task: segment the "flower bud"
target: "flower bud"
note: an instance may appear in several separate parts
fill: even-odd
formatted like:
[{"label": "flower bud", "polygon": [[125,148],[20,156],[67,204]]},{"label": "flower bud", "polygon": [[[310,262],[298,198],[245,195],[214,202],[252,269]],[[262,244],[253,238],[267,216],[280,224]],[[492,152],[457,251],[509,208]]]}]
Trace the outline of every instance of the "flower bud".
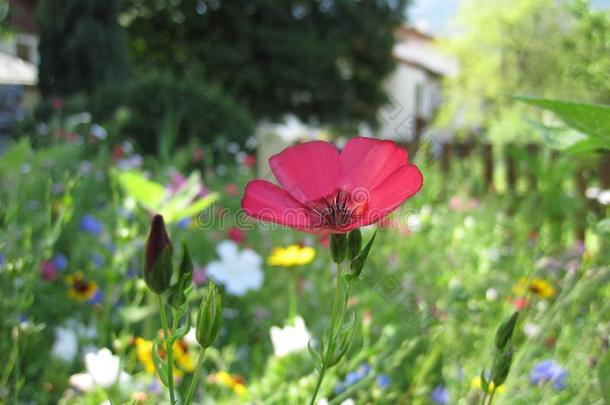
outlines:
[{"label": "flower bud", "polygon": [[207,289],[204,292],[198,314],[196,329],[196,339],[203,348],[206,348],[212,345],[216,339],[220,331],[222,323],[222,306],[220,293],[213,280],[214,279],[210,279]]},{"label": "flower bud", "polygon": [[362,236],[361,232],[359,228],[352,230],[348,235],[348,260],[354,260],[359,253],[362,247]]},{"label": "flower bud", "polygon": [[502,384],[503,384],[507,377],[512,364],[513,348],[508,348],[501,352],[497,352],[496,356],[492,365],[491,376],[491,380],[496,388]]},{"label": "flower bud", "polygon": [[498,328],[496,334],[495,340],[496,348],[500,350],[504,349],[509,342],[512,336],[518,319],[519,311],[515,311],[512,316],[501,324]]},{"label": "flower bud", "polygon": [[341,263],[345,259],[347,252],[347,238],[346,234],[331,234],[330,243],[330,248],[332,260],[336,263]]},{"label": "flower bud", "polygon": [[157,214],[153,217],[149,234],[146,246],[144,279],[150,290],[157,294],[161,294],[169,288],[172,275],[172,249],[171,242],[167,233],[164,222],[163,217]]}]

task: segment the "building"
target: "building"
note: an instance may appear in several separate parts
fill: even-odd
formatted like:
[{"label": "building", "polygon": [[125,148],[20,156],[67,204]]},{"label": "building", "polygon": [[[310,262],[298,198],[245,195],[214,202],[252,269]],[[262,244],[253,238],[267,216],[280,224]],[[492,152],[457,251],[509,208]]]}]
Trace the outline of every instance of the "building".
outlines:
[{"label": "building", "polygon": [[390,103],[381,109],[379,115],[381,127],[377,134],[381,137],[407,143],[412,142],[422,135],[429,124],[442,100],[442,81],[444,77],[457,75],[458,65],[456,60],[440,52],[435,39],[429,35],[423,33],[412,27],[402,26],[396,31],[397,41],[393,50],[393,55],[397,63],[397,67],[386,80],[385,87],[390,97]]},{"label": "building", "polygon": [[38,45],[38,38],[35,21],[36,0],[12,0],[9,4],[9,12],[4,25],[9,27],[8,35],[3,35],[0,40],[0,135],[5,135],[10,133],[14,125],[23,115],[26,110],[33,108],[38,99],[37,83]]}]

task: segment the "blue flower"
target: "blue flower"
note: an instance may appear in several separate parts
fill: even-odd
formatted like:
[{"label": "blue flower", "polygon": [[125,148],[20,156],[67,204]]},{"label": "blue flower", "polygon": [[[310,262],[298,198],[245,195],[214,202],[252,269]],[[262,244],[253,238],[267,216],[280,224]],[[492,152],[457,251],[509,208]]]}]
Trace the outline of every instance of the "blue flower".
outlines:
[{"label": "blue flower", "polygon": [[95,267],[99,268],[100,267],[103,265],[104,261],[103,256],[98,253],[94,253],[92,256],[92,261]]},{"label": "blue flower", "polygon": [[377,383],[380,388],[385,388],[389,387],[391,383],[391,379],[388,375],[382,374],[377,377]]},{"label": "blue flower", "polygon": [[112,254],[114,254],[116,251],[116,246],[111,242],[109,242],[105,244],[106,249]]},{"label": "blue flower", "polygon": [[87,232],[95,236],[99,236],[103,230],[103,224],[91,214],[86,214],[81,218],[80,223],[80,229],[85,232]]},{"label": "blue flower", "polygon": [[101,289],[97,289],[93,296],[89,299],[89,302],[91,305],[102,304],[104,299],[104,295],[102,290]]},{"label": "blue flower", "polygon": [[68,261],[67,257],[63,254],[62,253],[58,253],[53,256],[52,260],[55,265],[56,268],[61,271],[65,270],[68,266]]},{"label": "blue flower", "polygon": [[441,405],[447,405],[449,402],[449,393],[445,386],[441,384],[438,384],[433,390],[430,394],[430,399],[435,403]]},{"label": "blue flower", "polygon": [[139,272],[137,268],[131,267],[127,269],[127,277],[128,279],[132,279],[137,277],[139,276]]},{"label": "blue flower", "polygon": [[176,224],[177,228],[181,229],[185,229],[186,228],[190,225],[191,221],[191,219],[192,218],[188,217],[178,221]]},{"label": "blue flower", "polygon": [[4,254],[2,253],[0,253],[0,267],[1,267],[4,261]]},{"label": "blue flower", "polygon": [[542,385],[549,381],[553,383],[553,388],[558,391],[562,390],[566,387],[567,371],[560,366],[559,364],[552,360],[544,360],[534,366],[530,374],[530,382],[535,385]]}]

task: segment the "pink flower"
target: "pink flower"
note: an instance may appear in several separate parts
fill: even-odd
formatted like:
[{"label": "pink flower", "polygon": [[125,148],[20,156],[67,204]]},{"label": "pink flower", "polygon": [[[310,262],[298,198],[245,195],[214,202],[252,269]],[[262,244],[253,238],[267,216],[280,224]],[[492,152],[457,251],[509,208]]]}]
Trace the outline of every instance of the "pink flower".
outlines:
[{"label": "pink flower", "polygon": [[417,167],[408,163],[407,152],[391,141],[384,141],[371,138],[357,137],[350,140],[340,153],[332,143],[320,141],[309,142],[290,147],[270,158],[269,164],[281,188],[268,181],[257,179],[248,183],[242,201],[242,207],[246,214],[256,219],[284,225],[300,231],[312,233],[345,233],[353,229],[377,222],[398,208],[404,201],[418,192],[423,185],[423,178]]},{"label": "pink flower", "polygon": [[236,196],[239,194],[239,190],[236,184],[232,183],[229,183],[225,185],[225,191],[228,196]]},{"label": "pink flower", "polygon": [[41,272],[42,278],[46,281],[50,281],[54,280],[57,276],[58,272],[58,270],[56,266],[53,261],[50,261],[46,260],[41,263]]},{"label": "pink flower", "polygon": [[204,156],[204,150],[201,148],[196,148],[193,152],[192,156],[194,161],[199,161],[203,160]]},{"label": "pink flower", "polygon": [[234,226],[235,227],[231,227],[228,231],[228,238],[238,244],[244,241],[245,237],[245,236],[244,232],[240,229]]},{"label": "pink flower", "polygon": [[247,167],[253,167],[256,163],[256,156],[253,154],[249,154],[247,155],[246,155],[243,161],[243,165]]}]

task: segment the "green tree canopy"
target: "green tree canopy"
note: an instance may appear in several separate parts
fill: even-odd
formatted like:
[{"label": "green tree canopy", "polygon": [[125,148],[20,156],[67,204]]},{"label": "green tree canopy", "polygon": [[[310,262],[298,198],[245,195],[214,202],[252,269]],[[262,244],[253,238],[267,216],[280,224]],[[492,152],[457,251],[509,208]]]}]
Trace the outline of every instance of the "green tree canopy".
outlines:
[{"label": "green tree canopy", "polygon": [[381,82],[393,69],[394,63],[391,52],[394,42],[393,30],[403,21],[407,0],[354,1],[350,0],[292,0],[280,1],[258,0],[175,0],[171,1],[123,0],[123,21],[128,28],[131,49],[136,62],[141,67],[166,66],[179,73],[207,79],[219,84],[245,104],[258,117],[276,118],[291,111],[304,119],[314,119],[323,123],[351,126],[360,121],[375,123],[378,108],[387,101]]},{"label": "green tree canopy", "polygon": [[458,76],[447,81],[445,88],[447,100],[439,116],[440,123],[445,123],[458,117],[465,128],[486,127],[491,137],[500,140],[531,140],[533,130],[522,114],[528,107],[514,101],[509,95],[530,95],[538,97],[600,103],[610,103],[610,89],[607,78],[610,67],[610,43],[607,39],[610,32],[610,15],[607,10],[592,11],[586,1],[554,0],[466,0],[461,7],[457,21],[459,26],[456,35],[447,41],[447,49],[459,58],[460,72]]},{"label": "green tree canopy", "polygon": [[117,17],[118,6],[114,0],[40,0],[38,6],[38,17],[37,24],[40,36],[39,49],[40,56],[39,71],[39,84],[43,95],[69,95],[81,91],[90,92],[110,81],[118,81],[125,77],[127,72],[127,50],[124,31],[118,24]]}]

